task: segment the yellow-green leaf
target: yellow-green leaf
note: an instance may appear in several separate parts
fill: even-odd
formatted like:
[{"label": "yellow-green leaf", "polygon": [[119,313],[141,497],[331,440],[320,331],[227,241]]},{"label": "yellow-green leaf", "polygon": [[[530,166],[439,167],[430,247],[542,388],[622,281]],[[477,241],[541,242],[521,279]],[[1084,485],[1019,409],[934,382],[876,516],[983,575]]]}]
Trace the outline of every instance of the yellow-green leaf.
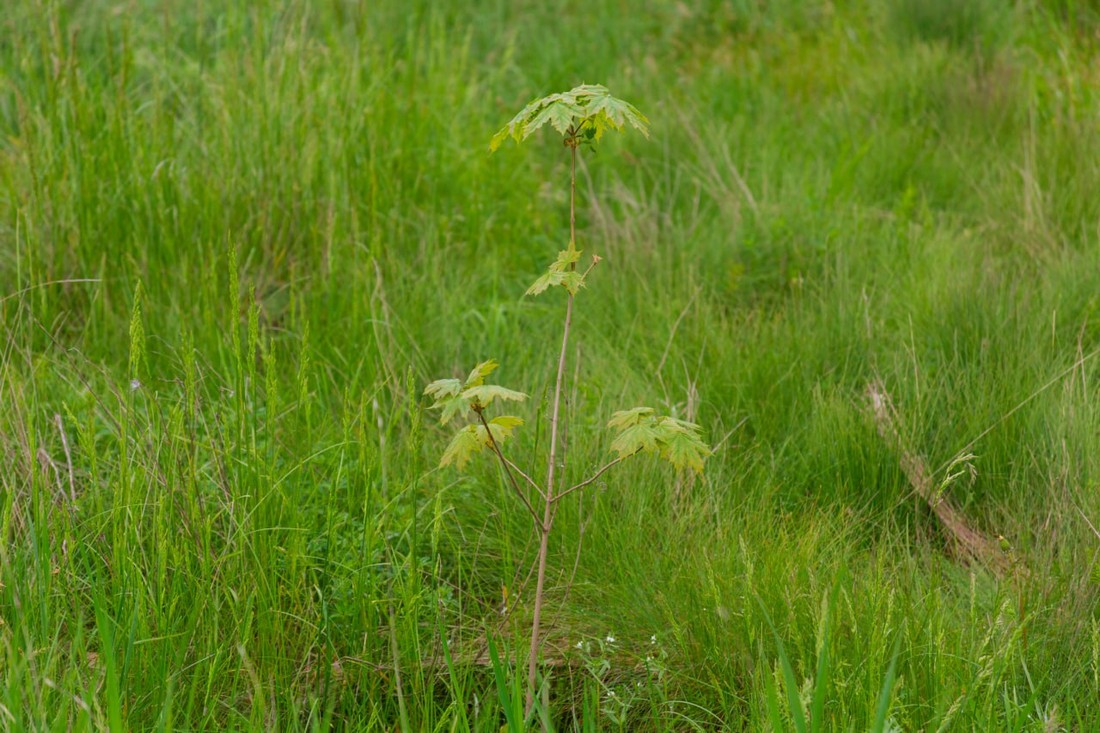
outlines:
[{"label": "yellow-green leaf", "polygon": [[462,396],[463,383],[457,379],[441,379],[430,383],[424,390],[425,395],[433,397],[434,401],[430,409],[437,409],[441,411],[440,424],[446,424],[456,416],[465,417],[469,409],[469,400]]},{"label": "yellow-green leaf", "polygon": [[549,287],[556,286],[564,287],[570,294],[575,295],[584,284],[584,278],[581,273],[574,271],[561,271],[552,269],[539,277],[526,291],[525,295],[538,295],[546,291]]},{"label": "yellow-green leaf", "polygon": [[472,425],[467,425],[455,434],[444,453],[440,462],[441,467],[453,464],[460,470],[464,468],[473,455],[477,454],[485,447],[485,443],[477,432],[480,426]]},{"label": "yellow-green leaf", "polygon": [[472,370],[465,383],[465,387],[469,388],[483,384],[485,378],[497,368],[499,364],[496,360],[490,359],[480,363]]},{"label": "yellow-green leaf", "polygon": [[462,382],[457,379],[441,379],[433,382],[427,385],[424,391],[424,395],[433,397],[437,402],[446,398],[455,396],[459,394],[463,387]]},{"label": "yellow-green leaf", "polygon": [[637,424],[642,420],[646,418],[651,418],[654,414],[654,409],[649,407],[637,407],[626,410],[614,412],[611,419],[608,423],[608,427],[615,428],[622,428]]},{"label": "yellow-green leaf", "polygon": [[465,389],[461,396],[472,404],[476,404],[482,407],[488,407],[495,398],[508,401],[522,401],[527,398],[527,394],[495,385],[480,385]]},{"label": "yellow-green leaf", "polygon": [[577,249],[571,242],[568,248],[560,251],[558,257],[549,267],[550,272],[563,272],[569,270],[571,265],[575,265],[581,257],[582,251]]},{"label": "yellow-green leaf", "polygon": [[629,426],[623,429],[611,444],[611,450],[622,456],[630,455],[642,449],[650,453],[659,449],[658,442],[660,434],[650,420]]},{"label": "yellow-green leaf", "polygon": [[470,400],[461,395],[438,401],[433,407],[441,409],[440,425],[445,425],[455,417],[465,418],[468,414],[470,407]]},{"label": "yellow-green leaf", "polygon": [[661,456],[678,468],[689,467],[697,473],[702,473],[704,459],[712,454],[710,448],[703,442],[699,436],[691,433],[674,431],[665,435],[662,439],[660,449]]},{"label": "yellow-green leaf", "polygon": [[509,436],[513,433],[516,428],[524,424],[523,419],[517,416],[504,415],[496,417],[489,421],[490,425],[497,426]]},{"label": "yellow-green leaf", "polygon": [[702,440],[701,428],[696,424],[666,416],[657,416],[652,408],[638,407],[614,413],[607,426],[619,430],[611,445],[611,450],[624,457],[638,451],[659,452],[660,456],[678,468],[690,468],[698,473],[702,471],[705,458],[712,454],[711,448]]},{"label": "yellow-green leaf", "polygon": [[478,436],[486,445],[490,445],[488,434],[491,434],[493,439],[498,446],[502,445],[513,435],[516,428],[524,423],[521,418],[513,416],[499,416],[488,422],[489,433],[487,433],[484,426],[477,426]]}]

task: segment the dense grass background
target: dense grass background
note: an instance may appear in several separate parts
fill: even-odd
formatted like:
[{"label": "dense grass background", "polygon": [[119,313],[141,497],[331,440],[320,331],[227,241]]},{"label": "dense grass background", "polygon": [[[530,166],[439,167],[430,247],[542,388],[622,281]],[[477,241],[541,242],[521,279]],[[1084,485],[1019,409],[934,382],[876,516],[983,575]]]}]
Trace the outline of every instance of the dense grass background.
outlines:
[{"label": "dense grass background", "polygon": [[[826,730],[867,730],[897,653],[887,730],[1055,731],[1100,729],[1100,404],[1100,158],[1100,11],[1087,0],[994,0],[417,2],[142,0],[13,0],[0,7],[0,725],[7,729],[324,729],[499,730],[520,678],[530,599],[531,526],[487,460],[466,475],[434,468],[447,436],[422,415],[422,384],[494,356],[502,383],[533,393],[516,458],[536,452],[563,307],[559,299],[520,296],[568,235],[567,155],[551,135],[488,156],[487,138],[533,96],[600,81],[651,117],[653,137],[622,136],[582,160],[579,244],[607,258],[578,302],[569,403],[569,470],[578,476],[607,455],[606,417],[616,408],[646,403],[699,421],[719,448],[699,481],[641,459],[563,509],[552,544],[545,718],[562,729],[769,730],[769,694],[785,727],[819,694]],[[1020,569],[1006,578],[949,557],[941,528],[915,500],[892,448],[879,439],[863,395],[875,376],[892,392],[908,440],[943,480],[951,458],[972,452],[972,469],[944,487],[975,525],[1009,542]]]}]

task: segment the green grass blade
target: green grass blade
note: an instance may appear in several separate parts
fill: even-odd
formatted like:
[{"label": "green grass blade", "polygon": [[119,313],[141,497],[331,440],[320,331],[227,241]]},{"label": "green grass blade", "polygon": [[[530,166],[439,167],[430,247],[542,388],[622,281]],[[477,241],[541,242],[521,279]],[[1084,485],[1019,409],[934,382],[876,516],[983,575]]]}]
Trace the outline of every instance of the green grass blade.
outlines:
[{"label": "green grass blade", "polygon": [[819,733],[824,730],[824,708],[828,685],[829,675],[829,640],[831,616],[829,608],[827,606],[823,627],[814,684],[810,715],[810,728],[813,733]]},{"label": "green grass blade", "polygon": [[112,624],[106,610],[102,596],[97,594],[95,598],[95,609],[96,624],[101,646],[101,654],[104,660],[106,676],[106,695],[108,726],[111,731],[116,732],[124,731],[122,709],[122,696],[120,687],[119,668]]},{"label": "green grass blade", "polygon": [[781,714],[777,688],[773,674],[769,671],[767,675],[765,687],[767,709],[768,719],[772,729],[773,733],[786,733]]},{"label": "green grass blade", "polygon": [[807,724],[804,711],[802,708],[799,693],[799,689],[794,671],[785,650],[785,646],[763,602],[758,598],[758,603],[773,634],[777,647],[777,651],[785,683],[789,713],[797,733],[807,733]]},{"label": "green grass blade", "polygon": [[521,718],[515,714],[516,702],[509,683],[505,668],[501,661],[491,633],[487,638],[487,642],[498,698],[503,709],[508,730],[514,733],[522,732]]},{"label": "green grass blade", "polygon": [[894,643],[890,662],[878,698],[874,721],[871,728],[872,733],[883,733],[891,701],[893,686],[895,681],[897,661],[899,656],[902,637],[900,632]]}]

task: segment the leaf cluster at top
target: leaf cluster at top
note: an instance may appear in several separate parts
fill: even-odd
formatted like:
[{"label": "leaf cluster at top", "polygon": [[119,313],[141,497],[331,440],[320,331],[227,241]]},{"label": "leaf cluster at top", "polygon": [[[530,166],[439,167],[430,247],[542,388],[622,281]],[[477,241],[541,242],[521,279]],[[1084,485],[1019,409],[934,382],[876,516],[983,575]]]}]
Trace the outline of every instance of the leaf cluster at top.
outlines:
[{"label": "leaf cluster at top", "polygon": [[631,104],[610,95],[609,91],[604,85],[580,85],[567,92],[554,94],[532,101],[503,128],[494,135],[490,142],[490,150],[495,152],[508,137],[520,142],[548,123],[559,133],[574,141],[593,142],[600,140],[607,130],[622,130],[628,124],[648,138],[648,119]]},{"label": "leaf cluster at top", "polygon": [[642,451],[655,452],[678,468],[689,467],[697,473],[702,473],[704,460],[713,452],[702,439],[700,425],[667,416],[658,416],[651,407],[636,407],[631,409],[615,412],[607,426],[619,431],[611,445],[611,450],[623,457]]}]

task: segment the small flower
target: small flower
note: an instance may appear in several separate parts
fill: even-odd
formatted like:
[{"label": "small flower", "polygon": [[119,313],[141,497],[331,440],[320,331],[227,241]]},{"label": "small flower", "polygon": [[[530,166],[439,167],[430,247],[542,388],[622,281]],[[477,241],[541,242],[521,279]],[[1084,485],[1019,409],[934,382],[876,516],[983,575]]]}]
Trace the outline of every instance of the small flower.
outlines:
[{"label": "small flower", "polygon": [[610,644],[614,644],[616,641],[616,639],[613,635],[609,634],[606,637],[605,641]]},{"label": "small flower", "polygon": [[139,380],[135,378],[130,381],[130,391],[135,392],[142,387],[140,380]]},{"label": "small flower", "polygon": [[575,645],[576,648],[579,649],[583,649],[583,643],[582,641],[578,641]]},{"label": "small flower", "polygon": [[655,645],[657,642],[656,636],[655,635],[651,635],[650,640],[651,645]]}]

